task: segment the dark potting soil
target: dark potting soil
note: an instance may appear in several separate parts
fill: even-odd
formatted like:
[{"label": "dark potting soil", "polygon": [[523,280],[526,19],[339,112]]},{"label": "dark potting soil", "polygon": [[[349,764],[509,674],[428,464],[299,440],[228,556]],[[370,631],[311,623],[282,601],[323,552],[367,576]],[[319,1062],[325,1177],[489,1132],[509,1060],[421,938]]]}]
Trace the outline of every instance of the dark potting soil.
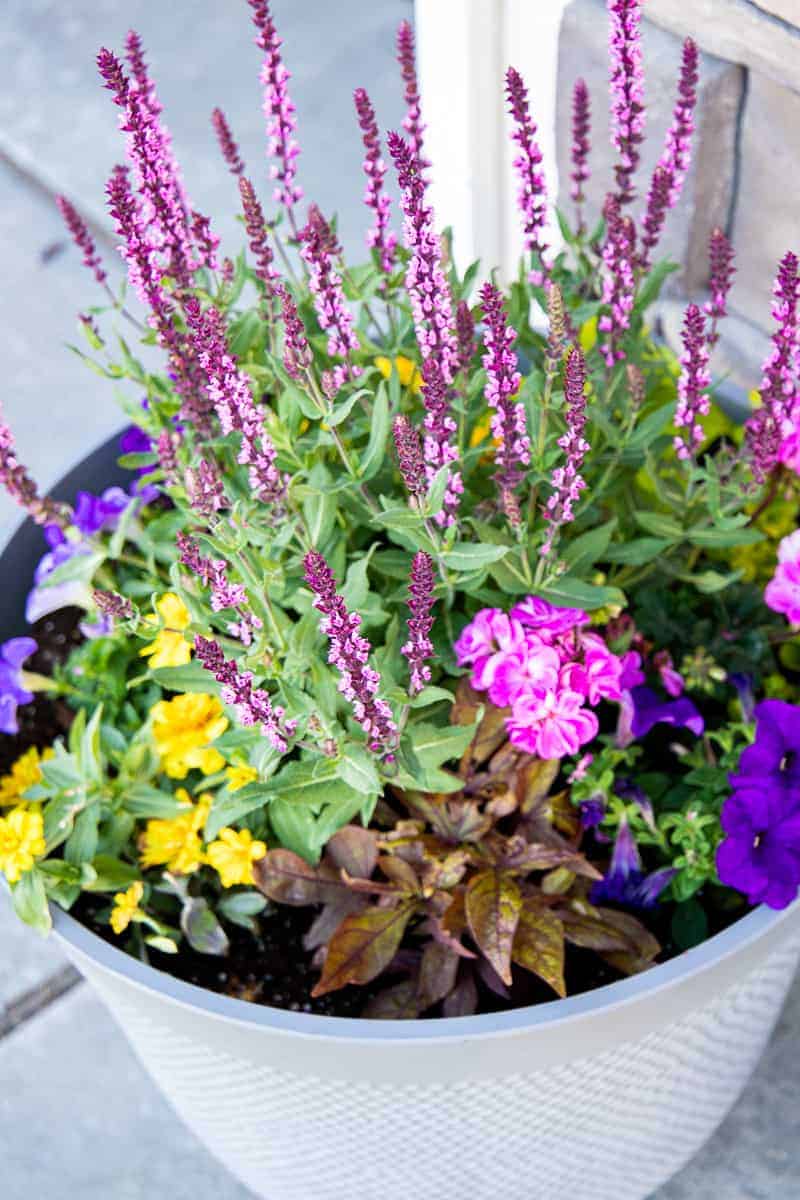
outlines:
[{"label": "dark potting soil", "polygon": [[[147,948],[150,965],[182,980],[217,993],[271,1007],[326,1016],[359,1017],[370,999],[404,976],[383,976],[380,982],[366,987],[349,987],[316,999],[310,996],[320,972],[303,946],[303,938],[314,918],[314,910],[270,905],[256,922],[256,933],[225,923],[231,949],[225,957],[203,955],[184,945],[176,956]],[[14,760],[32,746],[43,748],[68,731],[74,715],[66,703],[42,695],[19,710],[19,733],[0,737],[0,774],[7,772]],[[83,613],[77,609],[66,609],[39,620],[29,633],[38,643],[38,651],[26,662],[26,669],[48,676],[82,640],[78,625]],[[478,982],[478,1013],[498,1012],[554,1000],[554,992],[535,976],[518,970],[507,996],[499,996],[482,982]],[[581,994],[623,978],[622,974],[591,952],[568,945],[565,972],[568,996]],[[104,940],[118,948],[125,943],[113,934],[107,922],[108,898],[84,893],[72,908],[72,915]],[[681,952],[670,936],[671,905],[649,913],[647,923],[662,945],[661,962]],[[742,913],[715,920],[709,932],[714,934]],[[437,1007],[426,1014],[426,1018],[440,1015]]]}]

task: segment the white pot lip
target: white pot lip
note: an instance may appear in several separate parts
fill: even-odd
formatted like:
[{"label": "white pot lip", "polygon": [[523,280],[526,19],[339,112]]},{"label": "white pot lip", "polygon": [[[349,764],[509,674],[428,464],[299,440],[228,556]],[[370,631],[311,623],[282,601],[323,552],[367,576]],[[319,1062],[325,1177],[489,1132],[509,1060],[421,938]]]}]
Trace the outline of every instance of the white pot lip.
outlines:
[{"label": "white pot lip", "polygon": [[800,898],[781,912],[760,906],[696,947],[643,973],[576,996],[512,1010],[466,1017],[401,1020],[376,1020],[298,1013],[229,997],[186,982],[137,959],[103,939],[55,904],[50,904],[55,932],[65,943],[109,973],[147,992],[154,993],[179,1005],[228,1022],[301,1037],[364,1042],[450,1042],[489,1036],[502,1036],[542,1027],[560,1028],[594,1015],[622,1009],[634,1002],[687,981],[756,942],[800,910]]}]

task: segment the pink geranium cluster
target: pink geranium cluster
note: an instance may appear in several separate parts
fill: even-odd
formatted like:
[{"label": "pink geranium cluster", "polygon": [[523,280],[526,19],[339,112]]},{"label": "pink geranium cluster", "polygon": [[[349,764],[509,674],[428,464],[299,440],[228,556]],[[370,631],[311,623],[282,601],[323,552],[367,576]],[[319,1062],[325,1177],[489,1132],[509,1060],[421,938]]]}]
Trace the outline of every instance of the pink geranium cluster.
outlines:
[{"label": "pink geranium cluster", "polygon": [[620,701],[623,689],[624,661],[610,650],[601,636],[584,628],[590,619],[581,609],[557,608],[541,598],[530,596],[514,606],[509,615],[498,609],[482,609],[464,630],[454,646],[459,665],[472,665],[471,684],[477,690],[487,692],[492,704],[512,710],[506,722],[511,743],[543,759],[555,759],[577,753],[580,747],[596,736],[600,725],[592,709],[602,700]]},{"label": "pink geranium cluster", "polygon": [[781,540],[778,550],[778,561],[774,575],[766,588],[764,598],[768,607],[785,615],[790,624],[800,624],[800,529]]}]

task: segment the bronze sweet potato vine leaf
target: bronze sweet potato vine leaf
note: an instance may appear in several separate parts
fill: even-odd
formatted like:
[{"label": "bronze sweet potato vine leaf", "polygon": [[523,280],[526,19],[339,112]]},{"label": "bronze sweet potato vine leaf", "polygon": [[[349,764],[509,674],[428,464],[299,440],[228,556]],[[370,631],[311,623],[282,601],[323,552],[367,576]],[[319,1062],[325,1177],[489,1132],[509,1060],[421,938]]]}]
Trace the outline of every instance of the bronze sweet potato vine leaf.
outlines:
[{"label": "bronze sweet potato vine leaf", "polygon": [[465,898],[466,917],[471,934],[481,951],[505,984],[511,985],[511,952],[522,906],[522,894],[512,875],[496,870],[488,870],[475,875],[467,886]]}]

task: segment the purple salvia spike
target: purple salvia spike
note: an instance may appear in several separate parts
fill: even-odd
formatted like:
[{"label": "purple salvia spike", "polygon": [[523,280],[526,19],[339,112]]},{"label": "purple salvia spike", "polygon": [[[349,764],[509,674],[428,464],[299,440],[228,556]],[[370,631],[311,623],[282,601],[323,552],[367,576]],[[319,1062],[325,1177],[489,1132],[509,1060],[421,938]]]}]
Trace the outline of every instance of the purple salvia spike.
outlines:
[{"label": "purple salvia spike", "polygon": [[[300,254],[309,269],[308,285],[314,299],[315,310],[321,327],[328,335],[327,351],[333,357],[341,357],[348,360],[351,354],[359,349],[359,341],[354,329],[353,317],[347,305],[339,275],[333,265],[333,259],[341,256],[341,250],[331,228],[316,205],[309,205],[308,222],[298,235],[301,246]],[[337,365],[327,374],[330,381],[327,392],[334,396],[346,380],[360,376],[361,368],[347,361]]]},{"label": "purple salvia spike", "polygon": [[418,694],[431,679],[431,670],[427,661],[433,654],[433,646],[429,636],[433,625],[432,609],[434,601],[434,576],[432,559],[423,551],[418,551],[413,558],[409,584],[408,604],[410,616],[407,622],[409,636],[401,651],[408,661],[410,678],[409,693],[413,696]]},{"label": "purple salvia spike", "polygon": [[263,210],[250,180],[243,176],[238,179],[246,232],[250,249],[255,258],[257,276],[264,285],[268,301],[274,293],[274,285],[279,277],[274,265],[274,255],[270,245],[267,226]]},{"label": "purple salvia spike", "polygon": [[509,111],[514,121],[512,137],[520,150],[513,163],[519,182],[517,205],[522,218],[526,249],[539,261],[530,275],[531,282],[542,284],[550,271],[546,261],[547,243],[543,240],[547,218],[547,196],[545,176],[541,169],[542,155],[537,142],[537,128],[530,115],[527,90],[521,75],[511,66],[506,72],[506,93]]},{"label": "purple salvia spike", "polygon": [[180,443],[180,435],[173,431],[163,430],[159,435],[156,444],[156,450],[160,467],[164,474],[167,485],[173,485],[177,482],[179,475],[179,467],[177,454]]},{"label": "purple salvia spike", "polygon": [[[446,382],[438,359],[431,357],[424,361],[422,369],[422,396],[425,409],[423,447],[426,473],[429,484],[441,468],[458,462],[457,424],[453,416]],[[463,492],[463,482],[459,471],[451,467],[443,501],[443,509],[434,516],[438,525],[445,527],[455,526],[460,496]]]},{"label": "purple salvia spike", "polygon": [[389,149],[397,170],[402,196],[401,204],[405,218],[403,227],[406,244],[412,253],[407,269],[405,283],[410,300],[416,335],[423,363],[432,357],[437,360],[446,385],[451,384],[458,369],[459,360],[458,345],[454,332],[455,323],[451,295],[442,265],[442,251],[440,241],[434,230],[434,216],[431,208],[425,204],[425,185],[417,159],[409,146],[399,134],[391,131],[388,135]]},{"label": "purple salvia spike", "polygon": [[102,614],[113,622],[128,620],[134,616],[134,609],[130,600],[116,592],[106,591],[95,589],[92,594],[96,607]]},{"label": "purple salvia spike", "polygon": [[0,411],[0,484],[15,503],[25,510],[37,525],[56,525],[63,529],[69,525],[71,512],[68,506],[54,501],[46,496],[40,496],[37,486],[25,467],[17,459],[15,442],[10,428],[3,419],[2,409]]},{"label": "purple salvia spike", "polygon": [[390,759],[397,740],[398,731],[390,706],[377,696],[381,683],[380,674],[369,666],[370,643],[357,632],[362,621],[358,614],[348,612],[344,600],[337,592],[333,573],[321,554],[312,549],[304,559],[305,579],[314,596],[314,606],[322,615],[320,628],[330,641],[328,661],[340,674],[338,689],[351,705],[355,718],[367,735],[369,749]]},{"label": "purple salvia spike", "polygon": [[586,200],[585,185],[590,178],[589,157],[591,146],[590,138],[591,126],[591,110],[589,92],[585,80],[577,79],[573,89],[571,166],[571,197],[576,207],[577,231],[581,235],[585,230],[584,211],[583,207]]},{"label": "purple salvia spike", "polygon": [[283,707],[273,705],[269,695],[263,688],[253,688],[253,673],[240,669],[234,661],[226,659],[218,641],[196,635],[194,645],[197,658],[221,685],[221,697],[224,703],[235,707],[239,723],[246,727],[260,726],[261,731],[275,749],[284,754],[288,748],[288,740],[295,733],[297,721],[285,718]]},{"label": "purple salvia spike", "polygon": [[296,129],[296,110],[287,90],[290,75],[283,62],[280,50],[282,43],[278,36],[267,0],[249,0],[253,13],[253,22],[259,32],[255,42],[265,54],[260,78],[264,89],[264,112],[267,124],[268,154],[274,160],[270,168],[270,177],[275,181],[274,200],[286,210],[291,227],[295,231],[294,207],[303,197],[303,189],[296,184],[297,162],[300,149],[295,137]]},{"label": "purple salvia spike", "polygon": [[228,564],[222,559],[213,560],[201,554],[197,542],[180,531],[176,539],[181,563],[195,576],[211,591],[211,608],[215,613],[232,608],[236,613],[236,621],[228,624],[228,632],[247,646],[251,646],[256,631],[262,628],[262,621],[250,609],[247,595],[243,584],[231,584],[227,576]]},{"label": "purple salvia spike", "polygon": [[231,173],[235,176],[243,175],[245,167],[239,148],[232,134],[226,116],[220,108],[215,108],[211,115],[211,122],[215,132],[222,155]]},{"label": "purple salvia spike", "polygon": [[622,217],[618,199],[611,194],[606,200],[604,211],[606,223],[606,239],[602,253],[606,270],[603,285],[603,302],[609,309],[599,318],[598,329],[607,336],[600,348],[608,368],[625,357],[620,345],[623,334],[629,328],[635,293],[635,228],[630,217]]},{"label": "purple salvia spike", "polygon": [[186,302],[187,320],[194,336],[194,345],[199,362],[206,375],[208,395],[218,416],[223,433],[239,432],[242,437],[237,462],[248,467],[249,485],[260,502],[281,506],[286,496],[287,479],[279,471],[276,464],[276,451],[264,427],[264,414],[255,406],[248,377],[237,366],[227,347],[223,317],[212,305],[202,312],[195,298]]},{"label": "purple salvia spike", "polygon": [[710,235],[709,246],[709,281],[710,299],[704,304],[704,311],[710,319],[709,345],[713,347],[719,338],[717,327],[718,321],[727,315],[727,301],[735,271],[733,247],[722,230],[716,227]]},{"label": "purple salvia spike", "polygon": [[645,122],[641,37],[641,0],[608,0],[612,141],[621,157],[615,169],[619,206],[632,202],[635,196],[632,179],[638,165]]},{"label": "purple salvia spike", "polygon": [[424,158],[423,142],[424,124],[422,124],[420,98],[416,67],[415,39],[413,29],[410,23],[403,20],[397,30],[397,59],[401,70],[406,108],[406,114],[403,120],[403,127],[409,147],[417,162],[421,173],[431,164]]},{"label": "purple salvia spike", "polygon": [[399,469],[406,487],[411,497],[420,504],[427,493],[427,480],[421,440],[418,432],[405,415],[401,414],[395,418],[393,425],[393,435]]},{"label": "purple salvia spike", "polygon": [[583,354],[575,345],[569,353],[566,362],[564,380],[566,433],[557,440],[564,454],[564,465],[556,468],[551,475],[552,492],[547,502],[543,515],[549,526],[546,538],[541,550],[542,557],[548,555],[551,551],[558,532],[563,525],[572,521],[574,514],[574,505],[586,485],[581,473],[584,458],[590,448],[583,436],[586,422],[586,402],[584,392],[586,369]]},{"label": "purple salvia spike", "polygon": [[684,431],[675,436],[673,444],[678,458],[682,460],[692,459],[705,436],[700,418],[710,412],[710,400],[706,390],[710,384],[710,376],[708,368],[709,354],[706,333],[706,321],[701,309],[695,304],[690,304],[686,310],[682,332],[683,352],[681,359],[681,373],[678,385],[678,401],[674,422],[677,429]]},{"label": "purple salvia spike", "polygon": [[476,351],[475,332],[475,323],[471,309],[467,301],[463,300],[457,304],[455,315],[455,324],[458,352],[458,370],[465,372],[469,370],[473,358]]},{"label": "purple salvia spike", "polygon": [[517,359],[513,347],[517,336],[508,322],[501,292],[488,281],[481,289],[480,297],[484,318],[486,352],[482,359],[487,375],[485,398],[492,411],[491,428],[496,445],[494,479],[505,509],[514,525],[519,523],[519,509],[513,502],[513,493],[520,483],[530,462],[530,441],[527,431],[524,405],[515,399],[522,379],[517,369]]},{"label": "purple salvia spike", "polygon": [[148,238],[139,203],[132,193],[126,167],[116,166],[107,186],[109,209],[122,240],[120,251],[127,264],[129,280],[150,310],[148,322],[157,332],[159,343],[169,356],[170,372],[175,388],[181,399],[181,417],[202,438],[208,437],[212,429],[211,417],[213,408],[206,394],[203,379],[190,342],[175,326],[173,302],[164,289],[161,271],[155,257],[149,249]]},{"label": "purple salvia spike", "polygon": [[374,110],[367,93],[362,87],[354,91],[354,100],[365,153],[363,167],[367,180],[364,202],[374,214],[374,222],[367,234],[367,244],[377,251],[381,268],[388,275],[395,265],[397,238],[389,229],[391,200],[384,186],[386,167],[380,152],[380,140]]},{"label": "purple salvia spike", "polygon": [[191,506],[199,515],[208,520],[227,505],[224,493],[224,485],[216,463],[202,458],[196,467],[187,468],[185,474],[185,485],[188,500]]},{"label": "purple salvia spike", "polygon": [[210,219],[201,213],[193,210],[191,214],[191,226],[192,236],[195,248],[195,256],[192,262],[192,269],[203,268],[214,271],[218,268],[217,251],[219,244],[219,238],[211,231]]},{"label": "purple salvia spike", "polygon": [[84,265],[91,270],[97,282],[102,285],[106,285],[107,275],[103,267],[101,258],[86,223],[69,200],[64,195],[57,195],[56,203],[75,244],[82,252]]},{"label": "purple salvia spike", "polygon": [[302,320],[299,315],[294,299],[284,284],[280,283],[275,286],[275,292],[281,302],[284,328],[284,349],[283,360],[285,368],[290,377],[296,380],[302,379],[312,367],[313,357]]},{"label": "purple salvia spike", "polygon": [[746,446],[754,478],[761,483],[777,464],[781,441],[793,430],[798,391],[798,302],[800,291],[797,256],[789,251],[781,261],[773,291],[774,299],[772,314],[777,326],[772,338],[772,349],[764,365],[760,391],[761,406],[746,423]]},{"label": "purple salvia spike", "polygon": [[651,181],[643,224],[642,249],[639,260],[640,268],[647,270],[652,262],[652,252],[658,242],[667,211],[675,206],[679,199],[691,160],[691,144],[694,127],[693,115],[697,96],[696,90],[698,79],[698,47],[691,38],[684,43],[677,98],[671,125],[668,131],[664,149]]}]

